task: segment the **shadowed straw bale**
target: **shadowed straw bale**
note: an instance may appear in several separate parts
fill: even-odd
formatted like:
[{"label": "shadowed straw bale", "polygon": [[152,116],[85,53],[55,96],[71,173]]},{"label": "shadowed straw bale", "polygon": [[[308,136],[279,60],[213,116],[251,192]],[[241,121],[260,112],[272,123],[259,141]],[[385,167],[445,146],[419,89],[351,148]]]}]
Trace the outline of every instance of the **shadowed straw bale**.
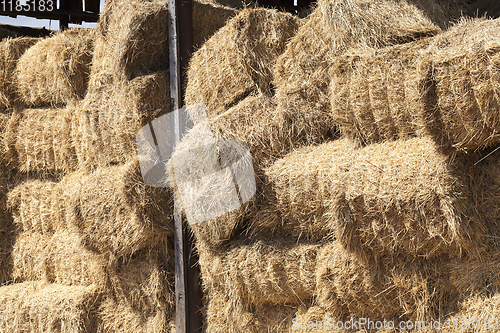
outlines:
[{"label": "shadowed straw bale", "polygon": [[104,257],[82,246],[79,235],[73,232],[63,231],[56,231],[58,232],[41,234],[36,232],[24,232],[18,235],[13,250],[12,255],[14,263],[13,276],[16,282],[35,281],[41,280],[52,283],[56,283],[66,285],[84,285],[88,286],[93,284],[102,288],[108,284],[106,267],[107,263]]},{"label": "shadowed straw bale", "polygon": [[42,40],[25,52],[18,62],[16,69],[16,82],[18,91],[23,102],[32,106],[55,105],[67,104],[71,100],[83,98],[87,88],[95,37],[95,29],[89,29],[75,28],[55,35]]},{"label": "shadowed straw bale", "polygon": [[[370,145],[361,149],[354,149],[350,140],[340,140],[314,147],[307,147],[292,153],[268,168],[266,172],[275,197],[266,209],[270,211],[267,217],[253,220],[254,230],[267,231],[280,229],[297,236],[301,235],[312,238],[335,237],[351,250],[377,256],[383,253],[403,253],[410,255],[431,257],[443,254],[456,255],[465,250],[475,253],[481,251],[484,227],[474,209],[474,203],[469,185],[473,164],[442,154],[432,140],[425,138],[416,138]],[[275,218],[274,210],[281,212],[281,218]]]},{"label": "shadowed straw bale", "polygon": [[469,15],[475,17],[480,17],[485,16],[489,17],[496,18],[500,17],[500,4],[495,0],[472,0],[469,6]]},{"label": "shadowed straw bale", "polygon": [[73,114],[77,108],[77,104],[70,103],[67,107],[58,109],[49,108],[35,109],[26,109],[22,111],[16,111],[13,115],[9,125],[4,142],[10,149],[9,156],[12,161],[11,165],[24,173],[36,173],[47,174],[68,173],[76,169],[77,162],[75,150],[71,140],[71,120]]},{"label": "shadowed straw bale", "polygon": [[171,197],[164,189],[151,187],[143,183],[137,160],[133,160],[124,165],[98,169],[94,173],[86,174],[73,174],[67,180],[67,184],[64,188],[64,195],[68,221],[76,226],[82,236],[84,244],[97,249],[103,253],[108,253],[119,257],[132,254],[145,247],[151,247],[173,232],[172,226]]},{"label": "shadowed straw bale", "polygon": [[125,163],[136,156],[136,136],[139,130],[150,121],[158,117],[168,111],[170,103],[169,95],[168,72],[160,72],[154,74],[138,77],[130,81],[123,81],[114,85],[101,86],[95,89],[86,96],[83,102],[75,112],[72,124],[71,136],[75,146],[79,166],[92,169],[98,166],[105,166],[117,163]]},{"label": "shadowed straw bale", "polygon": [[291,14],[260,8],[243,10],[214,35],[199,49],[192,56],[187,74],[188,80],[186,89],[185,104],[190,105],[201,103],[205,106],[209,119],[225,111],[249,95],[261,92],[271,93],[272,69],[277,58],[284,50],[287,40],[293,36],[300,25],[300,20]]},{"label": "shadowed straw bale", "polygon": [[378,320],[397,318],[405,318],[411,320],[427,320],[445,309],[452,308],[456,297],[456,292],[448,279],[448,273],[441,260],[412,259],[405,257],[397,257],[390,255],[382,258],[377,262],[368,262],[362,261],[355,255],[345,249],[340,243],[335,241],[323,247],[318,256],[316,275],[317,279],[317,303],[331,315],[337,318],[344,318],[349,315],[357,318],[362,317]]},{"label": "shadowed straw bale", "polygon": [[249,306],[258,308],[267,304],[300,304],[305,300],[313,297],[316,284],[315,280],[316,258],[319,245],[301,244],[278,237],[277,239],[262,239],[249,242],[243,241],[235,242],[227,252],[215,253],[206,248],[198,242],[198,249],[204,290],[209,293],[217,291],[232,299],[238,300]]},{"label": "shadowed straw bale", "polygon": [[65,202],[61,192],[61,184],[57,182],[48,180],[43,181],[39,180],[28,180],[18,185],[7,194],[8,199],[7,203],[12,213],[15,224],[20,231],[29,232],[47,233],[67,229],[68,225],[64,217]]},{"label": "shadowed straw bale", "polygon": [[91,92],[100,86],[132,79],[137,76],[168,69],[168,45],[167,41],[168,35],[167,22],[167,2],[163,0],[144,1],[115,0],[106,2],[99,20],[99,28],[95,44],[95,50],[92,62],[91,74],[89,86]]},{"label": "shadowed straw bale", "polygon": [[329,115],[331,106],[328,95],[328,86],[330,82],[329,67],[336,56],[343,55],[350,48],[364,46],[375,48],[406,42],[426,36],[435,35],[453,19],[460,16],[460,6],[451,6],[457,13],[450,12],[442,1],[430,0],[414,1],[372,0],[320,0],[307,21],[288,44],[283,55],[278,58],[274,71],[274,85],[276,89],[277,110],[293,120],[294,127],[291,135],[297,140],[296,145],[324,141],[325,137],[331,136],[336,126]]},{"label": "shadowed straw bale", "polygon": [[38,41],[40,39],[25,37],[19,38],[9,38],[1,41],[0,44],[0,112],[3,112],[7,109],[13,106],[13,104],[17,101],[18,97],[14,82],[15,78],[15,71],[18,59],[22,56],[24,52]]},{"label": "shadowed straw bale", "polygon": [[500,102],[498,85],[500,78],[499,66],[500,62],[500,39],[498,35],[500,28],[500,19],[494,20],[464,20],[448,31],[434,38],[429,48],[429,57],[432,62],[432,81],[425,97],[436,104],[436,108],[426,108],[426,112],[430,113],[427,117],[433,117],[436,123],[434,127],[429,129],[432,135],[460,149],[473,150],[500,143],[500,117],[498,113]]},{"label": "shadowed straw bale", "polygon": [[154,312],[146,312],[139,311],[125,305],[115,303],[112,299],[108,299],[103,301],[99,309],[99,320],[100,322],[98,332],[114,333],[129,332],[140,333],[175,332],[175,324],[172,319],[173,315],[162,308]]},{"label": "shadowed straw bale", "polygon": [[96,329],[96,322],[95,311],[99,303],[99,294],[91,287],[64,286],[55,284],[46,284],[42,282],[28,282],[0,287],[0,331],[17,333],[26,332],[68,333],[91,332]]},{"label": "shadowed straw bale", "polygon": [[206,316],[205,331],[212,333],[232,333],[247,332],[251,333],[272,332],[288,332],[291,325],[294,314],[297,311],[296,306],[284,305],[267,305],[251,309],[247,309],[240,299],[231,298],[221,293],[210,293],[208,296],[208,303],[206,307]]},{"label": "shadowed straw bale", "polygon": [[348,55],[337,58],[330,68],[332,80],[329,88],[332,116],[336,125],[343,135],[365,144],[425,134],[424,110],[426,106],[423,97],[428,72],[421,67],[422,59],[431,39],[425,38],[414,42],[377,49],[361,49],[353,51]]},{"label": "shadowed straw bale", "polygon": [[0,268],[0,285],[11,280],[12,266],[12,260],[11,253],[15,238],[14,230],[15,230],[11,214],[7,210],[6,195],[9,183],[9,178],[1,166],[0,167]]},{"label": "shadowed straw bale", "polygon": [[229,19],[237,14],[237,10],[236,10],[230,6],[223,5],[214,1],[193,1],[192,6],[193,28],[193,44],[195,48],[199,47],[218,30],[224,26]]}]

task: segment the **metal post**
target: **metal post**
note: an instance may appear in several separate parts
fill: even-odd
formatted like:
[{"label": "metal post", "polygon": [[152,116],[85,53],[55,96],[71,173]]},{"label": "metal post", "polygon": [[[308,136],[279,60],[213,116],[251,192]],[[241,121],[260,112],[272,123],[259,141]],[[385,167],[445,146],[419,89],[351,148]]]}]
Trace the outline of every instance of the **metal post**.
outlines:
[{"label": "metal post", "polygon": [[[177,0],[168,0],[168,15],[169,47],[170,83],[170,96],[171,100],[170,111],[173,112],[172,125],[174,129],[173,134],[174,147],[180,141],[179,125],[179,117],[178,113],[181,103],[181,89],[180,80],[181,76],[180,65],[180,59],[178,33],[178,19]],[[187,301],[185,264],[184,239],[182,216],[177,206],[174,210],[174,238],[175,260],[175,282],[176,304],[176,333],[187,333]]]}]

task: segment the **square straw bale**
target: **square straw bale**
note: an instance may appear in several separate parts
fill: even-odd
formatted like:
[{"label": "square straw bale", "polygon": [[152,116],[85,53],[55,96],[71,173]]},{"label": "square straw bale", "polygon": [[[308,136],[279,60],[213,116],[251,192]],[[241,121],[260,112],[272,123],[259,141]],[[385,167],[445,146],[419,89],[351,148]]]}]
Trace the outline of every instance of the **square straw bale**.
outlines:
[{"label": "square straw bale", "polygon": [[95,29],[73,28],[41,40],[22,55],[17,64],[16,71],[16,87],[22,101],[30,106],[49,106],[64,105],[73,100],[83,98],[87,90],[95,38],[96,34]]},{"label": "square straw bale", "polygon": [[65,286],[40,282],[27,282],[1,287],[0,292],[0,331],[19,333],[22,332],[73,333],[94,331],[96,327],[96,320],[95,313],[100,301],[100,296],[93,287]]}]

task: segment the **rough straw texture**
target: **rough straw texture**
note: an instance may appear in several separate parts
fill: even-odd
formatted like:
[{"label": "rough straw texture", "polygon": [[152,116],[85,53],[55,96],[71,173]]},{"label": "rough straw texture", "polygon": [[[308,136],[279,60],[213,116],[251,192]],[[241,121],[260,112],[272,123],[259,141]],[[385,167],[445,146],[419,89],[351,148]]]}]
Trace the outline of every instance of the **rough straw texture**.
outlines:
[{"label": "rough straw texture", "polygon": [[109,253],[118,257],[131,255],[142,248],[154,246],[163,238],[172,233],[172,205],[170,196],[163,189],[150,187],[143,183],[137,160],[133,160],[123,165],[98,169],[94,173],[86,174],[74,174],[70,176],[64,189],[67,219],[77,227],[83,238],[83,243],[97,249],[103,253]]},{"label": "rough straw texture", "polygon": [[139,130],[150,121],[167,112],[169,105],[169,79],[168,72],[159,72],[154,74],[137,77],[130,81],[122,81],[113,85],[103,85],[89,93],[75,112],[71,126],[71,137],[75,147],[79,166],[88,169],[119,163],[125,163],[136,156],[136,135]]},{"label": "rough straw texture", "polygon": [[9,185],[9,178],[1,164],[0,165],[0,268],[1,266],[0,275],[0,285],[1,285],[11,280],[12,262],[12,258],[10,254],[11,253],[13,244],[15,240],[14,227],[11,214],[7,209],[6,195]]},{"label": "rough straw texture", "polygon": [[237,14],[237,10],[233,8],[218,3],[214,1],[193,1],[192,6],[193,28],[193,46],[197,48],[201,47],[205,41],[209,38],[218,30],[224,26],[229,19]]},{"label": "rough straw texture", "polygon": [[1,287],[0,294],[0,331],[17,333],[28,332],[67,333],[91,332],[96,326],[94,311],[96,306],[99,302],[99,296],[92,287],[71,287],[54,284],[47,284],[39,282],[28,282]]},{"label": "rough straw texture", "polygon": [[293,36],[300,25],[300,20],[293,15],[266,9],[245,9],[232,19],[200,48],[192,56],[187,74],[188,80],[186,89],[185,104],[189,105],[203,103],[210,119],[223,112],[250,94],[260,92],[271,93],[272,71],[275,60],[284,50],[287,40]]},{"label": "rough straw texture", "polygon": [[52,108],[26,109],[22,111],[15,111],[9,122],[4,142],[9,149],[8,155],[11,160],[11,166],[23,173],[65,174],[75,170],[77,165],[77,161],[75,149],[71,137],[71,121],[74,113],[77,108],[77,103],[72,103],[64,108],[56,109]]},{"label": "rough straw texture", "polygon": [[451,307],[456,296],[456,291],[447,279],[448,275],[440,260],[423,260],[392,256],[383,257],[377,262],[364,262],[343,247],[340,242],[335,241],[323,247],[318,257],[316,276],[317,280],[317,296],[318,304],[322,307],[332,316],[338,318],[343,318],[350,315],[356,318],[363,317],[378,320],[393,318],[403,318],[411,320],[423,320],[434,317],[446,307]]},{"label": "rough straw texture", "polygon": [[[290,154],[266,170],[276,198],[270,202],[269,213],[254,221],[254,230],[284,229],[296,236],[302,235],[313,238],[335,237],[351,250],[361,253],[368,251],[377,256],[383,253],[405,253],[409,255],[432,257],[442,254],[459,254],[463,250],[480,251],[484,225],[480,223],[473,209],[474,205],[468,178],[472,171],[471,164],[449,157],[441,153],[431,139],[413,139],[375,144],[356,150],[348,140],[341,140],[315,147],[307,147]],[[281,212],[281,218],[277,217],[275,211]]]},{"label": "rough straw texture", "polygon": [[125,80],[130,80],[137,76],[148,74],[152,72],[168,69],[168,55],[167,2],[163,0],[145,1],[114,0],[106,2],[103,11],[100,15],[99,28],[96,39],[89,86],[91,92],[102,85],[113,84]]},{"label": "rough straw texture", "polygon": [[274,85],[276,89],[276,98],[279,112],[286,114],[288,118],[293,119],[294,126],[291,136],[295,138],[297,145],[319,142],[335,134],[335,125],[330,116],[330,104],[328,96],[328,86],[330,82],[329,68],[336,56],[343,55],[349,49],[362,46],[376,48],[406,42],[426,36],[435,35],[452,20],[460,16],[460,6],[453,1],[454,5],[433,0],[426,1],[360,0],[341,1],[337,0],[320,0],[307,20],[287,46],[284,54],[278,58],[274,71]]},{"label": "rough straw texture", "polygon": [[25,52],[18,62],[16,69],[16,86],[23,102],[31,106],[58,105],[66,104],[71,100],[83,98],[87,88],[95,36],[95,30],[78,28],[68,30],[42,40]]},{"label": "rough straw texture", "polygon": [[499,68],[500,56],[498,52],[500,43],[498,36],[500,29],[500,19],[496,20],[464,20],[445,33],[434,38],[429,48],[429,55],[433,70],[432,81],[428,90],[427,100],[434,100],[436,104],[435,108],[428,107],[425,111],[435,119],[435,126],[429,130],[433,136],[459,149],[472,150],[500,143],[499,131],[500,121],[498,114],[500,103],[498,84],[500,79]]},{"label": "rough straw texture", "polygon": [[231,248],[223,252],[215,253],[202,246],[198,246],[198,251],[200,255],[200,265],[202,273],[203,286],[206,293],[212,294],[217,290],[221,296],[236,300],[250,307],[260,307],[271,304],[285,304],[296,305],[301,304],[303,300],[313,297],[316,284],[315,279],[316,261],[319,245],[299,244],[278,236],[272,240],[263,238],[252,241],[245,240],[233,242]]},{"label": "rough straw texture", "polygon": [[425,134],[424,111],[426,107],[434,108],[425,104],[423,97],[426,87],[428,70],[422,64],[422,59],[432,38],[426,38],[414,42],[378,49],[367,48],[354,50],[347,55],[336,58],[330,69],[332,80],[330,86],[331,115],[335,124],[344,136],[349,137],[364,145],[371,143]]},{"label": "rough straw texture", "polygon": [[19,97],[16,90],[15,79],[15,71],[18,60],[23,54],[28,49],[35,44],[39,40],[36,38],[22,37],[20,38],[9,38],[5,39],[0,42],[0,112],[5,112],[15,104]]}]

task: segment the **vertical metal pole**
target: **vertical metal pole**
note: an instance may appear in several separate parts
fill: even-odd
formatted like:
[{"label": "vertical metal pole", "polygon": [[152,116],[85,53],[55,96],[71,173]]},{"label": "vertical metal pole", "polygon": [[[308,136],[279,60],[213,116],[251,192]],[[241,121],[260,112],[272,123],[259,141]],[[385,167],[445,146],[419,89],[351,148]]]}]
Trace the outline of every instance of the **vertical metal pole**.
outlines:
[{"label": "vertical metal pole", "polygon": [[[177,0],[168,0],[168,20],[169,42],[170,87],[171,108],[172,116],[173,139],[174,147],[180,141],[179,123],[179,110],[181,103],[181,88],[180,81],[181,77],[178,32],[178,19]],[[175,260],[175,282],[176,304],[176,333],[187,333],[187,310],[186,273],[184,245],[184,236],[182,218],[179,208],[175,206],[174,213],[174,238]]]}]

